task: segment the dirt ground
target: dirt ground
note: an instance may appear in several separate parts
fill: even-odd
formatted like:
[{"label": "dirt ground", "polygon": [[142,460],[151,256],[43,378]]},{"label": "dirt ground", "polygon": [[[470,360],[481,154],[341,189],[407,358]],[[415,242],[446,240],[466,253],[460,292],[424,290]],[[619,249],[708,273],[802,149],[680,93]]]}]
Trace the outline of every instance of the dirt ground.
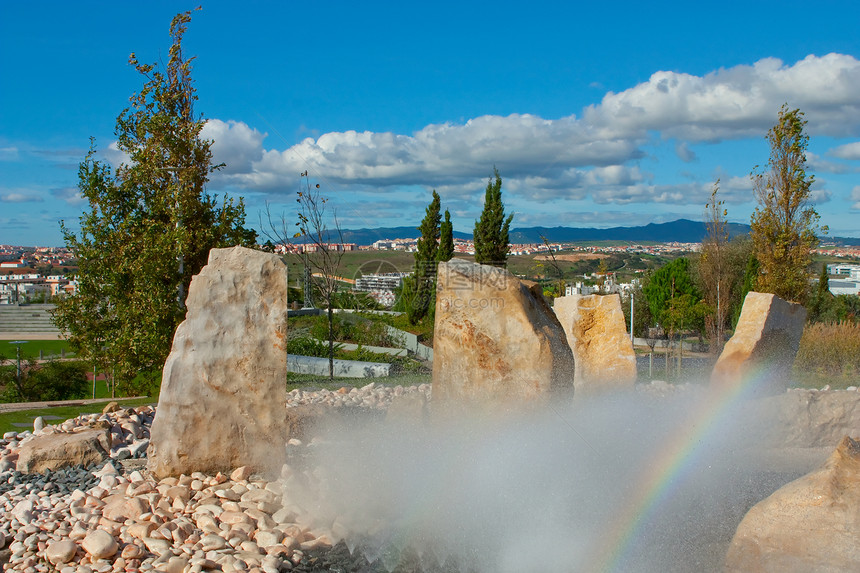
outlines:
[{"label": "dirt ground", "polygon": [[[555,259],[558,260],[572,262],[576,262],[584,260],[603,259],[608,258],[610,255],[599,253],[574,253],[570,254],[559,254],[555,255]],[[536,255],[534,260],[552,260],[552,258],[548,255]]]}]

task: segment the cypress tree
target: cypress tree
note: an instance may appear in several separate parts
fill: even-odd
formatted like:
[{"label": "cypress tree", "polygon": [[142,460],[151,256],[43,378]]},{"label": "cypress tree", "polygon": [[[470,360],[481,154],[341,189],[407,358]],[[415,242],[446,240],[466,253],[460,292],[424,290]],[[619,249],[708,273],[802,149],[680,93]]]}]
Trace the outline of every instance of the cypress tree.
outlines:
[{"label": "cypress tree", "polygon": [[494,167],[494,174],[489,180],[486,189],[484,207],[480,219],[475,223],[474,233],[475,259],[477,263],[502,267],[506,267],[507,256],[509,243],[509,227],[513,218],[512,214],[505,218],[504,207],[501,197],[502,180],[498,171]]},{"label": "cypress tree", "polygon": [[454,255],[453,230],[453,225],[450,219],[450,213],[446,208],[444,220],[441,224],[440,231],[440,242],[437,254],[437,262],[445,262],[450,260]]},{"label": "cypress tree", "polygon": [[417,242],[417,249],[414,256],[415,260],[415,266],[412,280],[408,284],[404,284],[405,290],[412,290],[414,293],[411,304],[407,304],[407,316],[411,324],[415,324],[427,315],[432,301],[436,275],[437,255],[439,250],[440,228],[441,217],[440,212],[441,204],[440,197],[437,192],[433,189],[431,202],[426,209],[426,213],[419,228],[421,235]]}]

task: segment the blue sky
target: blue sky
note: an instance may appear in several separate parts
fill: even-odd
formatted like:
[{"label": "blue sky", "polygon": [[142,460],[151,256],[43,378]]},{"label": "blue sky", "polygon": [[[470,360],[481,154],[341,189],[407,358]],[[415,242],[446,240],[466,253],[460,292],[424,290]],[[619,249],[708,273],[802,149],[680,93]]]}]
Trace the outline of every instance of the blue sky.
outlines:
[{"label": "blue sky", "polygon": [[[204,134],[214,140],[215,158],[228,166],[210,181],[209,192],[244,196],[249,224],[255,227],[267,201],[291,220],[301,172],[307,170],[336,208],[342,228],[418,225],[433,189],[438,190],[459,231],[471,231],[479,212],[487,179],[495,164],[504,179],[503,196],[516,226],[626,226],[700,217],[716,178],[731,221],[746,222],[755,206],[749,173],[769,158],[765,135],[783,102],[806,112],[810,170],[815,176],[814,203],[833,236],[860,236],[860,7],[856,2],[817,2],[612,2],[520,3],[432,2],[203,2],[203,11],[195,12],[184,42],[186,54],[194,54],[198,109],[208,121]],[[144,63],[167,59],[169,20],[196,2],[0,2],[0,244],[62,245],[59,219],[74,229],[85,206],[77,192],[77,168],[93,136],[105,159],[118,161],[110,151],[115,119],[143,81],[127,63],[131,51]]]}]

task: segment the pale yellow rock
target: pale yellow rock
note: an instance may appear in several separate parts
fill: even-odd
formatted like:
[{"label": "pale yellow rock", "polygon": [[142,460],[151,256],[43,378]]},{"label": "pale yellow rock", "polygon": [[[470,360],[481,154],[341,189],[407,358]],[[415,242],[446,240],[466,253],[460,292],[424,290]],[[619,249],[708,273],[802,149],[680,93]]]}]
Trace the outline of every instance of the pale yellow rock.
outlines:
[{"label": "pale yellow rock", "polygon": [[244,466],[265,473],[279,469],[284,457],[284,448],[274,446],[285,443],[284,423],[286,407],[287,267],[277,255],[239,247],[210,250],[208,264],[192,280],[186,302],[188,310],[174,337],[172,350],[165,363],[157,413],[151,429],[151,440],[148,452],[148,468],[158,478],[197,471],[212,473]]},{"label": "pale yellow rock", "polygon": [[82,543],[81,546],[86,552],[90,554],[93,559],[103,559],[113,556],[118,551],[118,544],[112,535],[103,530],[96,530],[87,534]]},{"label": "pale yellow rock", "polygon": [[860,571],[860,443],[846,436],[836,450],[821,468],[784,486],[752,508],[739,525],[727,553],[725,573],[792,573]]},{"label": "pale yellow rock", "polygon": [[72,539],[65,539],[49,543],[46,549],[45,555],[48,561],[54,565],[58,565],[67,563],[73,559],[77,550],[77,545]]},{"label": "pale yellow rock", "polygon": [[24,443],[19,449],[16,470],[25,473],[42,473],[48,469],[54,470],[75,465],[89,465],[100,462],[107,458],[110,451],[110,433],[106,428],[85,428],[78,432],[40,435]]},{"label": "pale yellow rock", "polygon": [[747,396],[759,396],[782,393],[788,386],[792,365],[798,348],[806,317],[806,309],[801,305],[787,302],[772,294],[749,292],[745,299],[735,332],[724,348],[712,372],[711,384],[729,390],[742,389]]},{"label": "pale yellow rock", "polygon": [[551,397],[573,393],[574,359],[561,326],[540,292],[533,292],[506,270],[456,259],[439,264],[435,318],[433,379],[433,409],[472,408],[506,409],[528,403],[537,404]]},{"label": "pale yellow rock", "polygon": [[631,340],[626,328],[619,295],[595,295],[574,295],[555,298],[554,309],[564,330],[575,361],[574,383],[577,394],[581,396],[580,392],[592,393],[610,389],[632,389],[637,379],[636,359]]}]

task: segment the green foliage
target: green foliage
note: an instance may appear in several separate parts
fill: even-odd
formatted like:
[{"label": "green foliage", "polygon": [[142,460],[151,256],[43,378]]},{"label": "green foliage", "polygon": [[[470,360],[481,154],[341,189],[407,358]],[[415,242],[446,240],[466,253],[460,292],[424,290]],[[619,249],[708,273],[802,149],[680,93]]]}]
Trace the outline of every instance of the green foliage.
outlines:
[{"label": "green foliage", "polygon": [[489,180],[486,188],[484,206],[480,218],[475,224],[473,238],[475,250],[475,260],[478,263],[506,268],[509,244],[509,228],[513,218],[513,214],[505,218],[504,207],[501,196],[502,180],[498,171],[494,167],[494,174]]},{"label": "green foliage", "polygon": [[689,304],[694,304],[701,299],[701,295],[690,273],[690,260],[682,256],[669,263],[654,273],[650,280],[643,288],[643,292],[648,302],[651,314],[655,321],[665,327],[670,326],[668,313],[672,299],[686,295],[690,295]]},{"label": "green foliage", "polygon": [[437,262],[445,262],[451,260],[454,255],[453,228],[453,224],[450,219],[450,213],[446,208],[444,219],[440,226],[440,242],[437,254]]},{"label": "green foliage", "polygon": [[117,117],[116,130],[118,149],[130,158],[112,173],[109,165],[96,159],[94,144],[79,167],[79,190],[90,206],[80,219],[80,235],[60,223],[66,244],[78,260],[78,293],[59,302],[54,318],[58,326],[70,333],[69,341],[80,357],[114,373],[120,388],[133,391],[139,372],[160,372],[170,348],[174,330],[184,315],[184,298],[192,276],[206,263],[210,249],[240,244],[254,246],[257,234],[243,227],[245,213],[243,201],[218,200],[204,191],[209,174],[219,167],[212,165],[211,143],[199,137],[205,121],[192,111],[196,96],[191,75],[191,59],[182,58],[181,41],[191,15],[188,11],[173,18],[170,31],[173,42],[165,69],[139,62],[132,53],[128,62],[146,79],[142,89],[130,98],[131,105]]},{"label": "green foliage", "polygon": [[808,293],[807,268],[811,260],[811,252],[817,244],[818,214],[808,202],[814,177],[806,175],[806,152],[809,137],[802,132],[807,122],[800,110],[789,110],[786,104],[779,111],[778,122],[768,133],[767,137],[771,150],[766,170],[752,175],[758,205],[751,219],[751,235],[754,243],[756,256],[761,265],[757,290],[774,294],[788,301],[805,303]]},{"label": "green foliage", "polygon": [[82,361],[51,361],[40,364],[27,360],[22,362],[22,370],[20,383],[17,376],[17,366],[3,367],[0,371],[0,385],[3,389],[0,395],[0,402],[19,402],[52,401],[75,399],[87,397],[88,390],[87,367]]},{"label": "green foliage", "polygon": [[760,274],[760,264],[754,253],[750,251],[743,276],[739,299],[735,301],[732,311],[732,324],[733,328],[737,325],[746,295],[750,292],[755,292],[757,288],[757,281]]},{"label": "green foliage", "polygon": [[437,192],[433,189],[431,202],[426,209],[425,216],[419,228],[421,235],[417,242],[417,248],[414,255],[415,261],[414,269],[410,283],[405,293],[406,312],[411,324],[415,324],[422,320],[428,314],[435,289],[437,258],[439,250],[439,241],[441,233],[440,226],[441,219],[440,210],[441,206],[440,197]]},{"label": "green foliage", "polygon": [[[325,358],[329,358],[329,344],[315,338],[307,337],[291,337],[288,339],[287,350],[288,354]],[[341,344],[334,344],[335,353],[341,348]]]}]

